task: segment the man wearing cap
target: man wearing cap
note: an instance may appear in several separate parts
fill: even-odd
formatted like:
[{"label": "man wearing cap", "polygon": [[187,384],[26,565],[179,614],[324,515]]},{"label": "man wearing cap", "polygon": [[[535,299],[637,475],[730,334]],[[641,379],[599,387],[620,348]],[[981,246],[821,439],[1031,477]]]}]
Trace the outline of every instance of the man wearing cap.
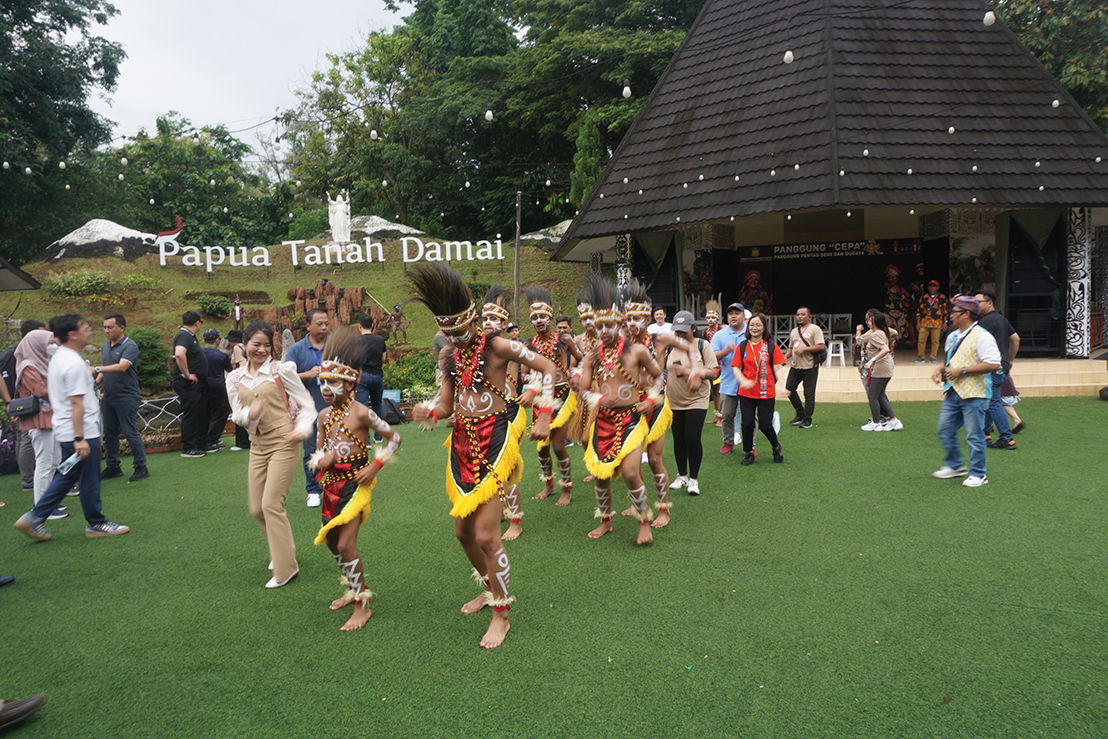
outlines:
[{"label": "man wearing cap", "polygon": [[[962,485],[968,487],[979,487],[988,483],[986,472],[986,447],[984,429],[985,416],[993,390],[991,374],[1001,367],[1001,354],[993,336],[977,323],[980,307],[977,299],[967,295],[957,295],[952,299],[949,313],[954,330],[947,337],[945,363],[932,374],[933,382],[942,383],[944,395],[938,426],[938,435],[944,449],[943,465],[933,473],[934,477],[944,479],[967,476]],[[966,468],[957,432],[963,425],[970,452],[970,468]]]},{"label": "man wearing cap", "polygon": [[207,363],[205,396],[207,403],[207,423],[205,437],[204,451],[209,453],[221,451],[225,447],[220,440],[231,411],[226,389],[225,375],[233,369],[229,355],[221,351],[218,346],[222,334],[216,328],[209,328],[203,332],[204,345],[203,350]]},{"label": "man wearing cap", "polygon": [[104,316],[103,327],[106,339],[101,350],[101,364],[93,368],[94,381],[102,388],[101,410],[105,467],[100,474],[101,480],[123,476],[119,451],[119,438],[121,434],[127,440],[132,452],[133,472],[128,481],[133,482],[148,478],[149,474],[143,441],[137,427],[137,417],[141,399],[137,369],[139,349],[136,343],[126,335],[126,318],[118,313]]},{"label": "man wearing cap", "polygon": [[[940,283],[936,280],[930,280],[927,284],[927,292],[919,299],[916,313],[917,337],[917,346],[918,354],[915,362],[920,363],[925,361],[936,362],[942,330],[946,326],[948,319],[948,302],[946,296],[939,291]],[[929,337],[931,343],[930,358],[925,360],[926,349]]]},{"label": "man wearing cap", "polygon": [[[727,325],[720,328],[711,339],[711,347],[716,356],[718,366],[729,367],[735,350],[745,338],[746,313],[742,303],[731,303],[726,310]],[[738,381],[733,372],[723,372],[719,377],[720,408],[723,444],[720,450],[720,454],[729,454],[733,449],[736,418],[738,407]]]}]

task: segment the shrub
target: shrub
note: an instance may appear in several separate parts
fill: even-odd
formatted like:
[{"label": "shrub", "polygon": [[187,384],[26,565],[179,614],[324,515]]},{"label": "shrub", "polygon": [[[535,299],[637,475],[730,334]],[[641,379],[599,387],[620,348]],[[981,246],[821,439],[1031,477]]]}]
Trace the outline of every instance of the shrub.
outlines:
[{"label": "shrub", "polygon": [[129,329],[128,336],[137,343],[139,350],[139,357],[137,369],[140,386],[149,391],[158,391],[163,390],[169,385],[169,373],[168,362],[170,355],[169,347],[156,329],[142,327]]},{"label": "shrub", "polygon": [[46,280],[43,286],[51,296],[56,298],[79,297],[110,292],[112,279],[110,273],[91,270],[79,270],[71,272],[55,275]]},{"label": "shrub", "polygon": [[290,224],[287,237],[291,240],[302,239],[311,239],[329,229],[328,213],[327,208],[300,212]]},{"label": "shrub", "polygon": [[435,359],[430,351],[414,351],[406,354],[396,361],[388,364],[384,368],[384,381],[385,387],[405,391],[420,385],[435,387]]},{"label": "shrub", "polygon": [[121,289],[138,290],[151,290],[160,288],[162,285],[161,281],[152,276],[139,273],[129,273],[120,278],[118,285]]},{"label": "shrub", "polygon": [[432,385],[415,384],[402,391],[402,397],[404,401],[413,403],[435,398],[438,396],[439,389],[437,385]]},{"label": "shrub", "polygon": [[208,315],[215,318],[226,318],[230,313],[232,306],[232,301],[225,297],[220,295],[202,295],[197,297],[197,303],[203,312]]}]

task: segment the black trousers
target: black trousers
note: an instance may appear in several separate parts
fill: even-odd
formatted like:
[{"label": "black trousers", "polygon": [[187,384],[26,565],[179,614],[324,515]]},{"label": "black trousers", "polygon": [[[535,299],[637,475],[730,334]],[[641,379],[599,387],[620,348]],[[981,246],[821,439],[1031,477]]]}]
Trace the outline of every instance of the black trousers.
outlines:
[{"label": "black trousers", "polygon": [[209,382],[206,394],[207,422],[205,438],[205,446],[210,446],[217,443],[222,435],[231,410],[224,383],[214,382]]},{"label": "black trousers", "polygon": [[[789,399],[798,417],[810,422],[812,420],[815,404],[815,396],[819,370],[818,365],[808,369],[790,368],[787,378],[786,387],[790,392]],[[804,402],[802,403],[796,390],[802,383],[804,388]]]},{"label": "black trousers", "polygon": [[871,419],[875,424],[885,419],[894,418],[895,414],[887,397],[886,390],[891,378],[876,378],[871,376],[866,388],[871,412]]},{"label": "black trousers", "polygon": [[671,428],[678,474],[682,476],[687,475],[693,479],[697,479],[703,456],[702,435],[707,409],[690,409],[686,410],[673,410],[673,419]]},{"label": "black trousers", "polygon": [[208,425],[208,415],[205,394],[206,388],[202,378],[198,383],[189,382],[186,378],[179,376],[172,379],[172,386],[178,397],[182,411],[181,427],[182,447],[183,451],[203,450],[205,445],[205,437]]},{"label": "black trousers", "polygon": [[752,452],[754,445],[754,429],[756,416],[758,427],[774,449],[780,445],[772,424],[775,402],[775,398],[756,399],[738,395],[741,417],[741,432],[744,452]]}]

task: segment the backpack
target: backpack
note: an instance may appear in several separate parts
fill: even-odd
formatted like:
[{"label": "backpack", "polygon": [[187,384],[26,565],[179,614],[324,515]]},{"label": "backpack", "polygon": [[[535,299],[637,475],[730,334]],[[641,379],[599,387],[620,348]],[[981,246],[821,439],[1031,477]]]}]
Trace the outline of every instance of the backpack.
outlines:
[{"label": "backpack", "polygon": [[381,405],[381,412],[380,417],[391,426],[405,423],[405,418],[396,401],[389,398],[382,398]]},{"label": "backpack", "polygon": [[9,394],[14,399],[16,396],[16,360],[14,355],[15,349],[14,347],[0,354],[0,374],[7,385]]},{"label": "backpack", "polygon": [[[823,350],[811,354],[813,361],[813,365],[817,367],[822,365],[827,361],[828,353],[827,354],[826,343]],[[811,346],[811,345],[804,336],[802,331],[798,328],[798,334],[803,342],[807,346]]]}]

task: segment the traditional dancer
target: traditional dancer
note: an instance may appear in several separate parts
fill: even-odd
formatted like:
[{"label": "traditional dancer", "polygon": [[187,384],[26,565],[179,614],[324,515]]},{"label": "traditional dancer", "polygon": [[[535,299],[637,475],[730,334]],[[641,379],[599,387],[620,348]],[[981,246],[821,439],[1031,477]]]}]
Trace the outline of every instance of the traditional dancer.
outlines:
[{"label": "traditional dancer", "polygon": [[[322,526],[314,541],[317,546],[325,540],[342,573],[341,580],[347,591],[329,605],[330,610],[336,611],[354,603],[354,612],[340,630],[353,631],[362,628],[371,616],[370,603],[375,594],[366,587],[362,561],[357,550],[357,536],[361,525],[369,516],[371,499],[379,470],[392,459],[401,442],[401,436],[369,408],[354,399],[365,345],[353,330],[341,329],[329,335],[322,352],[323,359],[319,378],[322,395],[328,406],[319,413],[317,424],[317,449],[309,461],[309,469],[320,470],[317,478],[322,488]],[[371,427],[388,444],[369,461],[368,432]]]},{"label": "traditional dancer", "polygon": [[[598,539],[612,530],[612,503],[611,480],[621,474],[626,484],[634,515],[640,521],[636,544],[645,545],[654,541],[650,524],[653,517],[641,472],[642,449],[650,431],[649,414],[656,409],[662,396],[662,373],[648,350],[643,345],[630,342],[622,333],[623,314],[614,287],[602,277],[595,274],[590,277],[588,288],[601,344],[582,361],[581,388],[591,387],[595,375],[600,391],[585,390],[582,395],[588,406],[598,409],[586,450],[585,464],[595,477],[596,515],[602,522],[587,534],[589,538]],[[644,376],[651,379],[648,392],[642,382]]]},{"label": "traditional dancer", "polygon": [[[690,390],[698,389],[704,371],[699,362],[699,351],[684,340],[670,333],[658,333],[651,335],[646,331],[652,317],[651,305],[644,287],[636,280],[632,279],[624,297],[625,326],[629,340],[635,344],[644,346],[660,366],[664,366],[664,360],[658,361],[660,355],[675,347],[688,354],[691,363],[689,381]],[[665,448],[665,435],[672,423],[672,411],[663,395],[652,409],[649,418],[649,432],[644,442],[647,460],[652,472],[657,499],[658,515],[653,524],[656,529],[664,527],[669,524],[672,504],[669,497],[669,480],[662,456]],[[623,511],[623,515],[634,516],[635,512],[633,507]],[[648,384],[648,378],[643,378],[643,385]]]},{"label": "traditional dancer", "polygon": [[570,504],[573,484],[570,459],[566,447],[567,436],[578,407],[576,394],[570,386],[570,377],[574,363],[580,361],[582,355],[571,337],[551,330],[553,311],[550,294],[546,289],[530,286],[526,291],[531,322],[537,333],[526,345],[536,353],[552,361],[556,368],[554,392],[557,412],[550,425],[549,439],[543,439],[537,443],[543,490],[533,498],[539,500],[547,498],[553,491],[553,472],[551,454],[551,446],[557,461],[560,478],[561,494],[555,505],[564,506]]},{"label": "traditional dancer", "polygon": [[[720,328],[720,307],[719,302],[713,299],[708,301],[706,305],[705,318],[707,325],[703,333],[703,338],[710,342]],[[721,425],[722,414],[720,410],[720,382],[718,377],[712,381],[710,400],[714,409],[714,417],[711,423],[717,426]]]},{"label": "traditional dancer", "polygon": [[[511,295],[505,288],[494,285],[486,292],[481,317],[483,331],[486,336],[499,336],[505,331],[510,321],[511,315],[509,310]],[[500,537],[505,541],[514,540],[522,534],[522,522],[523,512],[521,508],[519,483],[522,474],[523,464],[522,460],[513,470],[509,477],[504,495],[504,516],[509,522],[509,527]],[[518,398],[521,375],[520,364],[514,360],[507,363],[505,378],[505,396],[510,399]]]},{"label": "traditional dancer", "polygon": [[537,373],[537,387],[524,392],[519,404],[534,402],[537,414],[530,437],[537,440],[547,436],[554,406],[553,392],[555,365],[518,342],[478,331],[476,307],[468,287],[458,273],[443,265],[418,265],[409,275],[415,297],[430,309],[449,342],[438,355],[443,378],[438,399],[415,406],[412,418],[426,429],[453,413],[456,420],[447,443],[450,449],[446,471],[446,489],[452,505],[450,513],[456,518],[455,533],[474,568],[474,577],[483,588],[482,594],[462,606],[462,613],[474,613],[491,604],[493,610],[492,619],[480,646],[493,649],[502,643],[509,629],[508,612],[514,599],[509,596],[510,563],[498,532],[502,511],[501,503],[512,471],[521,461],[519,445],[526,426],[526,413],[504,392],[508,362],[519,362]]},{"label": "traditional dancer", "polygon": [[[582,356],[594,351],[600,345],[600,340],[596,330],[594,311],[584,291],[578,291],[577,309],[583,329],[582,333],[576,336],[574,340]],[[579,441],[583,448],[587,442],[590,431],[596,415],[596,410],[583,407],[578,411],[577,420],[570,431],[570,437],[575,441]],[[583,390],[579,385],[580,363],[577,364],[571,380],[571,387],[579,393]],[[594,376],[593,387],[585,389],[598,391],[597,381]],[[584,482],[593,482],[594,476],[590,474],[584,478]]]}]

